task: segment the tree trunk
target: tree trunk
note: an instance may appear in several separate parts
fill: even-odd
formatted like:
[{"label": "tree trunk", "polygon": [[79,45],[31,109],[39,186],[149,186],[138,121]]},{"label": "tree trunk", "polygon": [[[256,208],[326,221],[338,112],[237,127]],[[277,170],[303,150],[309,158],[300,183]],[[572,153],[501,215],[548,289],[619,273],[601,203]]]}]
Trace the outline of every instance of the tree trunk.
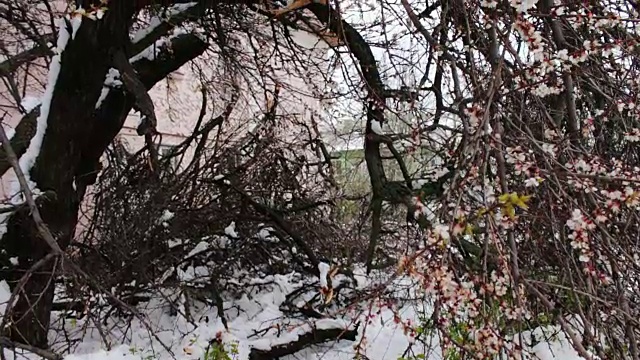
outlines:
[{"label": "tree trunk", "polygon": [[[110,47],[104,41],[116,26],[127,26],[129,14],[114,11],[98,22],[84,19],[74,39],[70,39],[61,56],[61,67],[51,100],[46,130],[36,162],[30,173],[30,177],[40,191],[54,195],[42,196],[36,200],[44,221],[63,250],[68,246],[74,235],[79,206],[87,185],[92,183],[95,176],[87,177],[87,169],[95,169],[101,155],[121,128],[134,102],[132,98],[122,89],[112,90],[97,111],[95,105],[100,95],[107,72],[110,67],[110,57],[118,43]],[[10,326],[7,331],[12,340],[43,348],[47,347],[47,338],[54,293],[54,276],[60,270],[52,258],[31,275],[17,295],[15,305],[7,314]],[[50,250],[38,233],[26,206],[13,213],[7,224],[7,231],[2,239],[2,252],[0,256],[0,278],[5,279],[14,292],[20,280],[39,261],[45,258]],[[164,52],[155,61],[141,60],[136,68],[144,85],[148,88],[185,63],[203,53],[207,44],[193,35],[183,35],[172,40],[173,49]],[[115,10],[118,2],[110,1],[110,9]],[[17,266],[12,264],[11,258],[18,258]]]},{"label": "tree trunk", "polygon": [[[43,219],[62,249],[66,248],[73,236],[80,199],[76,195],[74,184],[75,167],[80,157],[79,139],[83,139],[89,134],[90,126],[88,121],[99,96],[108,67],[106,52],[95,41],[99,26],[95,22],[84,20],[75,37],[70,40],[61,55],[60,70],[51,98],[46,130],[36,162],[29,175],[40,191],[49,191],[56,195],[39,202],[39,208]],[[46,347],[54,287],[53,280],[56,265],[50,261],[30,276],[23,289],[19,291],[16,303],[9,315],[11,323],[8,330],[13,340],[39,347]],[[14,292],[19,280],[38,262],[45,257],[50,250],[38,233],[27,207],[10,216],[7,226],[7,231],[2,240],[6,258],[18,257],[18,264],[14,266],[5,262],[9,269],[2,274]],[[60,32],[72,30],[61,28]]]}]

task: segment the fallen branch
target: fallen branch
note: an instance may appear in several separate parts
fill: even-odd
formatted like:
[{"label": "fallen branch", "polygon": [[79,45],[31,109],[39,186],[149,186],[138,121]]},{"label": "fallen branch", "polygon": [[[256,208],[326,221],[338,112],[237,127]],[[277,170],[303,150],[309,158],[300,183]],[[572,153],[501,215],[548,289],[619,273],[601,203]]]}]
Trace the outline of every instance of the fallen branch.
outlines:
[{"label": "fallen branch", "polygon": [[45,359],[52,360],[60,360],[64,358],[62,356],[50,351],[41,349],[33,346],[12,341],[5,337],[0,337],[0,348],[17,349],[26,351],[37,355]]},{"label": "fallen branch", "polygon": [[310,332],[300,335],[296,341],[274,346],[269,350],[252,349],[249,356],[249,360],[270,360],[293,354],[309,346],[326,342],[331,341],[346,340],[355,341],[358,333],[357,329],[350,330],[346,329],[335,328],[333,329],[312,329]]}]

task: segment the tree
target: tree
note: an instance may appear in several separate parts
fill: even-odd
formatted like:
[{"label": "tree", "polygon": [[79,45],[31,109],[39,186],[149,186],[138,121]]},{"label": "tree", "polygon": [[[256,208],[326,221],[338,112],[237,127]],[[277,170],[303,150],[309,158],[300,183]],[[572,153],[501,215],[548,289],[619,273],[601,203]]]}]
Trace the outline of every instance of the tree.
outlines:
[{"label": "tree", "polygon": [[[404,206],[425,232],[424,247],[397,260],[398,270],[419,281],[431,293],[435,308],[432,319],[422,324],[440,335],[444,354],[493,356],[505,351],[516,358],[521,350],[513,336],[535,325],[558,324],[584,358],[638,358],[638,304],[631,289],[637,286],[637,228],[638,182],[636,81],[637,75],[637,4],[608,2],[520,2],[442,0],[424,5],[402,0],[400,6],[383,2],[370,27],[391,38],[383,45],[390,63],[384,70],[374,55],[367,25],[360,28],[343,20],[350,9],[324,3],[305,3],[306,8],[345,44],[349,56],[343,57],[359,112],[365,120],[364,155],[371,186],[371,219],[366,264],[370,271],[375,265],[384,222],[383,202]],[[50,84],[51,98],[25,119],[13,139],[20,158],[36,160],[25,172],[43,194],[38,209],[63,250],[72,238],[78,206],[98,159],[119,129],[130,105],[137,107],[147,120],[139,132],[151,139],[153,132],[153,107],[143,89],[167,74],[158,70],[149,71],[150,80],[133,72],[127,61],[135,52],[126,40],[136,14],[150,8],[161,9],[184,1],[111,1],[101,20],[68,19],[59,30],[60,46],[59,73]],[[55,263],[35,228],[27,207],[22,206],[9,215],[4,241],[7,267],[16,256],[19,264],[5,275],[14,282],[42,259],[49,261],[28,279],[15,307],[16,320],[11,337],[43,347],[53,287],[48,282]],[[388,180],[382,154],[385,147],[403,171],[410,152],[427,145],[445,167],[432,181],[415,186],[411,174],[402,171],[403,181]],[[272,15],[251,1],[199,1],[190,16],[203,19],[225,48],[223,19],[248,20],[233,15],[230,9],[253,9],[257,14]],[[110,67],[116,67],[123,76],[126,95],[119,95],[126,111],[114,115],[95,107]],[[411,134],[389,134],[382,130],[392,111],[412,129]],[[37,51],[28,50],[1,68],[9,68],[17,61],[48,53],[42,36],[35,39]],[[198,54],[198,40],[192,37],[182,60],[162,67],[166,72]],[[96,123],[113,124],[108,131],[97,131]],[[408,138],[415,144],[411,148],[397,143]],[[364,4],[355,2],[352,7],[362,14]],[[405,54],[394,51],[404,40]],[[17,140],[34,137],[29,146]],[[579,324],[569,321],[568,314],[579,318]],[[109,121],[90,121],[99,115]],[[399,89],[390,89],[391,82],[400,84]],[[287,15],[280,20],[289,27]]]},{"label": "tree", "polygon": [[[172,52],[151,62],[144,60],[135,63],[137,74],[126,60],[166,33],[174,24],[168,22],[150,32],[147,37],[134,44],[129,43],[128,36],[135,14],[151,6],[167,7],[182,1],[126,1],[112,0],[105,6],[98,1],[76,1],[77,10],[59,22],[57,47],[49,69],[49,81],[42,105],[30,111],[19,124],[11,142],[21,160],[22,169],[34,188],[45,194],[39,199],[38,208],[43,220],[62,250],[68,246],[74,234],[78,209],[87,187],[94,181],[99,158],[121,127],[131,107],[141,111],[145,119],[138,131],[150,141],[154,130],[154,117],[153,106],[145,90],[187,61],[201,54],[205,47],[204,43],[193,35],[175,38]],[[52,276],[63,263],[58,253],[54,258],[46,256],[52,251],[43,240],[27,206],[17,207],[7,220],[7,230],[3,237],[5,254],[4,263],[10,269],[2,276],[10,282],[17,298],[12,310],[10,334],[14,340],[42,347],[46,346],[46,337],[53,291]],[[357,46],[354,51],[362,60],[365,71],[379,89],[373,56],[365,42],[354,29],[339,20],[337,13],[326,6],[314,3],[307,6],[321,22],[328,23],[334,32]],[[50,53],[41,37],[37,46],[13,57],[2,67],[18,69],[22,63]],[[234,6],[234,2],[202,1],[195,6],[189,16],[201,16],[208,12],[218,16]],[[96,104],[100,98],[104,82],[110,68],[118,69],[125,88],[111,92],[96,110]],[[11,23],[20,10],[8,1],[3,7],[4,20]],[[375,146],[369,146],[367,151],[374,162],[379,155]],[[380,101],[377,94],[371,93],[371,105]],[[9,156],[5,155],[3,170],[9,169]],[[371,117],[381,116],[380,111],[371,108]],[[14,266],[11,260],[16,258],[18,264]]]}]

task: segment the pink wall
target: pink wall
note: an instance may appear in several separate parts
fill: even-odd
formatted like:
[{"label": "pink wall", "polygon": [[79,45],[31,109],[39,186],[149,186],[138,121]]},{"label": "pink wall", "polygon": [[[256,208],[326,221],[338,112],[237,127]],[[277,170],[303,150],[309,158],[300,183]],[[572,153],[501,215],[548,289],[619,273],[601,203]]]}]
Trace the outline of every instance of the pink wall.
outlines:
[{"label": "pink wall", "polygon": [[[327,72],[328,66],[326,58],[329,49],[327,44],[314,35],[306,32],[293,32],[295,43],[307,50],[281,48],[280,51],[302,56],[307,60],[313,57],[317,66],[309,68],[294,63],[279,63],[276,56],[272,56],[273,43],[266,38],[258,47],[258,64],[253,62],[253,56],[247,56],[248,69],[252,67],[271,68],[267,76],[262,76],[256,71],[248,70],[248,75],[237,77],[236,82],[241,89],[239,100],[225,129],[230,134],[242,135],[257,125],[260,115],[265,110],[268,96],[263,89],[273,89],[276,81],[282,85],[279,112],[293,114],[306,121],[313,114],[319,119],[323,110],[323,104],[317,98],[322,91],[324,80],[321,74]],[[154,102],[158,121],[158,131],[163,135],[163,144],[174,145],[182,141],[193,129],[201,109],[200,79],[197,72],[193,70],[193,65],[186,65],[166,79],[160,82],[149,92]],[[194,62],[204,76],[212,81],[207,85],[215,92],[209,95],[208,116],[219,115],[226,105],[225,98],[229,97],[231,86],[219,83],[221,72],[216,55],[209,54]],[[44,91],[47,69],[42,59],[33,63],[30,69],[30,76],[26,77],[26,98],[39,98]],[[5,85],[0,83],[0,108],[8,112],[3,125],[8,132],[19,123],[22,116],[14,99],[10,97]],[[130,150],[134,151],[144,146],[144,140],[134,132],[138,122],[137,115],[130,114],[119,136],[129,144]],[[4,199],[8,195],[6,179],[9,173],[2,177],[0,194]],[[285,127],[280,135],[287,137],[296,137],[295,133]],[[239,44],[245,43],[245,49],[252,49],[248,44],[249,39],[237,37]],[[85,204],[85,210],[89,210],[89,204]],[[270,28],[265,25],[265,32]],[[287,42],[279,41],[281,45]],[[34,66],[40,67],[34,71]]]}]

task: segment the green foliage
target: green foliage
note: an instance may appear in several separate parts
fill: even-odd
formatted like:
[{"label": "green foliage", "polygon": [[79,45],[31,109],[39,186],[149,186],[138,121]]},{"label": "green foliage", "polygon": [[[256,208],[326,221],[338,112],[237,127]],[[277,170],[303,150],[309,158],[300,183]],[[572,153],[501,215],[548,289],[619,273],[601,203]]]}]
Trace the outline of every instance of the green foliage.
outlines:
[{"label": "green foliage", "polygon": [[[336,151],[332,155],[336,181],[347,196],[359,196],[368,194],[370,191],[370,181],[364,157],[364,150],[360,149]],[[337,203],[340,218],[346,222],[358,216],[362,210],[363,205],[361,201],[343,200]],[[406,183],[396,159],[390,158],[383,160],[385,170],[385,174],[389,182]],[[426,149],[423,154],[419,156],[419,159],[409,158],[405,158],[406,166],[411,176],[424,170],[428,163]],[[430,189],[424,190],[428,193]],[[386,158],[390,154],[385,154]]]},{"label": "green foliage", "polygon": [[[469,328],[467,324],[463,322],[457,322],[448,327],[448,335],[453,342],[460,344],[464,344],[470,341],[470,337]],[[454,346],[448,349],[444,355],[444,360],[463,360],[463,355],[461,350]]]},{"label": "green foliage", "polygon": [[224,344],[217,342],[212,342],[205,353],[203,360],[233,360],[237,357],[238,353],[238,344],[235,342],[228,344],[230,349],[226,349]]}]

